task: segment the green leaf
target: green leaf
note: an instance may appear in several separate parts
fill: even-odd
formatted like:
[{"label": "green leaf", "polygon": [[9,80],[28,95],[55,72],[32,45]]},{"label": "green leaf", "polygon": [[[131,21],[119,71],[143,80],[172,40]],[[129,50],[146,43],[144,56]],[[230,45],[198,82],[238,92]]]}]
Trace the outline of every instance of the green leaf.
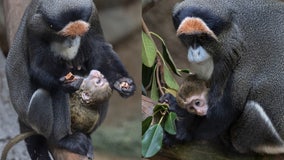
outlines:
[{"label": "green leaf", "polygon": [[147,33],[142,32],[142,61],[144,65],[148,67],[152,67],[153,66],[157,55],[156,52],[156,46],[152,39],[146,34]]},{"label": "green leaf", "polygon": [[166,131],[170,134],[175,135],[176,133],[176,128],[175,121],[177,117],[176,113],[172,112],[170,112],[167,116],[167,117],[164,128],[165,130]]},{"label": "green leaf", "polygon": [[159,39],[162,43],[163,52],[162,54],[163,58],[170,67],[173,72],[179,76],[181,76],[181,75],[174,62],[166,45],[165,41],[157,34],[153,32],[149,32],[153,35]]},{"label": "green leaf", "polygon": [[166,113],[167,109],[168,111],[169,106],[167,104],[161,103],[159,103],[154,107],[153,112],[153,116],[154,120],[153,118],[153,123],[159,123],[163,125],[164,121],[163,119],[161,122],[161,119],[165,116],[162,114]]},{"label": "green leaf", "polygon": [[154,113],[161,111],[162,112],[168,109],[169,107],[167,104],[159,103],[154,107],[153,112]]},{"label": "green leaf", "polygon": [[151,124],[152,120],[152,116],[147,117],[145,120],[142,121],[142,134],[143,136],[146,131],[147,131]]},{"label": "green leaf", "polygon": [[172,94],[175,98],[177,94],[177,90],[176,90],[169,88],[163,88],[165,91],[165,93],[169,93]]},{"label": "green leaf", "polygon": [[179,86],[171,73],[168,68],[167,65],[164,65],[164,79],[169,88],[173,89],[178,90]]},{"label": "green leaf", "polygon": [[164,41],[162,41],[163,53],[163,55],[164,59],[171,69],[176,75],[181,76],[181,74],[177,68],[169,52],[167,47],[166,46]]},{"label": "green leaf", "polygon": [[[157,84],[156,76],[157,75],[153,74],[153,77],[151,89],[151,93],[150,98],[155,101],[158,101],[159,97],[159,90]],[[155,72],[156,70],[156,66],[154,70]]]},{"label": "green leaf", "polygon": [[152,157],[153,156],[160,151],[162,145],[163,135],[163,129],[161,125],[160,124],[156,124],[152,126],[151,126],[145,133],[142,138],[142,156],[146,158]]}]

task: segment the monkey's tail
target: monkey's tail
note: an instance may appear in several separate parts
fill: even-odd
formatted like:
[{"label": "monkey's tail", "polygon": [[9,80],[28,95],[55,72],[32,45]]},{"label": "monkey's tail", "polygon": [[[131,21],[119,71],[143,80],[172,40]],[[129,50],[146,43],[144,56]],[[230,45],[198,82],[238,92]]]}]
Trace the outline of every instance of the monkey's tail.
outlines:
[{"label": "monkey's tail", "polygon": [[5,146],[2,152],[1,159],[2,160],[6,160],[7,158],[8,153],[11,148],[16,144],[21,141],[33,135],[36,135],[37,133],[33,131],[30,132],[22,133],[16,136],[9,141]]}]

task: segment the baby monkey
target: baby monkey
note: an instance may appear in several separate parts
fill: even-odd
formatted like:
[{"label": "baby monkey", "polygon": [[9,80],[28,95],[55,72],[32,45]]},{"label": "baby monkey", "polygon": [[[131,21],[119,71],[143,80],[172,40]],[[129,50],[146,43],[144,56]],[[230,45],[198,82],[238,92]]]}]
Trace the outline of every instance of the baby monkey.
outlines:
[{"label": "baby monkey", "polygon": [[108,101],[112,93],[112,89],[111,89],[109,84],[105,77],[100,72],[96,70],[92,70],[87,77],[82,77],[74,75],[71,73],[67,74],[64,78],[64,83],[71,83],[71,82],[79,79],[81,83],[76,84],[79,89],[74,93],[70,94],[70,101],[71,123],[71,128],[73,132],[79,131],[84,133],[89,134],[94,131],[104,118],[104,115],[100,114],[101,110],[107,106]]},{"label": "baby monkey", "polygon": [[207,99],[208,90],[209,90],[206,85],[206,81],[199,79],[198,79],[196,75],[189,75],[183,82],[181,85],[179,90],[178,91],[176,98],[178,105],[182,108],[187,109],[188,112],[195,114],[199,116],[205,116],[207,113],[208,108]]}]

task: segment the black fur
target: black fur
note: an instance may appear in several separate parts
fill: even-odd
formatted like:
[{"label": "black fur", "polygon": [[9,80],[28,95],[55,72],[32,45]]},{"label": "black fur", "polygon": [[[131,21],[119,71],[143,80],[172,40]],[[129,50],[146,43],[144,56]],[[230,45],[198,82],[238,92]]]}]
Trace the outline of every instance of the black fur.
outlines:
[{"label": "black fur", "polygon": [[[62,122],[66,120],[55,120],[60,117],[66,117],[63,115],[69,113],[64,113],[62,105],[68,105],[65,103],[55,103],[67,95],[64,94],[74,91],[79,88],[69,88],[73,85],[64,85],[60,78],[64,76],[69,72],[78,75],[86,75],[93,69],[99,70],[106,78],[109,82],[112,88],[117,90],[123,97],[127,97],[133,94],[135,87],[130,92],[121,90],[114,87],[114,83],[116,82],[120,83],[120,79],[124,77],[128,77],[128,74],[116,54],[112,49],[111,45],[106,42],[102,36],[94,34],[92,28],[82,39],[80,48],[76,57],[72,61],[67,61],[58,56],[54,55],[49,46],[50,42],[48,40],[53,38],[53,37],[42,40],[42,38],[31,34],[29,36],[29,41],[34,42],[30,47],[29,58],[30,62],[29,71],[31,79],[35,86],[35,89],[42,88],[50,92],[52,100],[52,105],[57,107],[53,107],[54,121],[53,127],[56,127],[57,121],[60,121],[63,126],[68,125]],[[56,132],[61,132],[61,127],[57,128],[54,128],[50,136],[52,142],[65,149],[79,154],[86,155],[89,151],[87,145],[92,146],[91,143],[87,143],[89,140],[83,137],[82,134],[71,135],[64,138],[65,139],[60,139]],[[30,116],[33,120],[36,126],[41,126],[33,119],[39,116]],[[52,119],[52,113],[45,116],[50,118],[47,119]],[[82,70],[76,70],[79,65]],[[99,108],[105,109],[108,107],[106,106]],[[134,82],[131,79],[132,87]],[[48,105],[43,108],[50,108]],[[36,108],[36,106],[31,106],[31,108]],[[51,125],[46,124],[44,125],[50,126]]]},{"label": "black fur", "polygon": [[[186,118],[190,118],[190,122],[186,121],[177,121],[177,126],[179,126],[177,133],[187,131],[182,138],[177,138],[181,135],[177,134],[176,139],[182,140],[187,139],[211,139],[221,134],[230,127],[230,126],[240,115],[242,112],[233,107],[232,102],[231,91],[233,75],[232,75],[234,67],[237,65],[239,58],[239,53],[243,47],[242,44],[241,38],[232,37],[228,36],[229,41],[235,42],[232,45],[228,42],[217,41],[207,35],[194,35],[190,36],[182,35],[179,37],[187,48],[194,43],[201,45],[213,57],[214,69],[211,77],[209,80],[208,104],[209,108],[206,116],[196,116],[195,114],[193,119],[193,115],[188,114]],[[230,26],[232,31],[236,31],[233,25],[234,21],[228,22],[206,10],[192,7],[180,9],[173,17],[175,27],[178,28],[179,25],[184,18],[189,16],[201,18],[216,35],[228,32],[227,26]],[[186,113],[178,113],[178,114],[186,115],[188,111],[184,110],[182,111]],[[181,112],[182,110],[177,111]]]},{"label": "black fur", "polygon": [[193,129],[192,128],[192,133],[191,133],[194,139],[211,139],[221,134],[230,127],[231,124],[240,116],[241,112],[232,106],[231,88],[232,82],[232,78],[230,77],[227,84],[225,84],[226,86],[223,95],[219,98],[221,99],[216,99],[214,91],[220,89],[218,88],[211,88],[210,90],[208,100],[209,98],[208,106],[209,104],[209,109],[207,113],[207,116],[205,117],[196,116],[197,118],[198,125]]},{"label": "black fur", "polygon": [[[53,148],[60,148],[92,158],[93,151],[93,147],[90,141],[90,137],[84,133],[71,133],[71,126],[69,102],[69,94],[78,89],[80,80],[70,84],[64,84],[61,78],[71,71],[74,75],[85,76],[93,69],[99,70],[107,79],[112,89],[117,90],[122,97],[127,97],[133,95],[135,90],[135,84],[128,74],[111,45],[104,39],[97,14],[94,10],[96,9],[94,5],[82,5],[69,10],[65,8],[64,12],[49,16],[48,9],[42,9],[40,5],[48,1],[43,1],[39,4],[36,0],[31,2],[31,5],[27,8],[15,39],[16,39],[10,51],[6,67],[11,99],[15,109],[19,115],[20,124],[21,128],[26,128],[26,131],[36,131],[41,136],[33,136],[28,139],[28,149],[32,159],[40,158],[41,153],[47,158],[47,146],[56,146]],[[62,42],[68,38],[72,38],[59,35],[55,32],[60,30],[68,23],[76,20],[83,20],[90,23],[90,28],[86,34],[81,37],[81,44],[75,58],[71,60],[66,60],[51,51],[51,42]],[[108,102],[98,105],[98,111],[100,116],[96,129],[105,118],[108,106]],[[129,89],[120,88],[113,84],[119,84],[126,81],[130,85]],[[69,1],[61,1],[63,5],[70,2]],[[45,138],[49,141],[40,141]],[[25,93],[24,95],[19,93]]]},{"label": "black fur", "polygon": [[208,10],[194,7],[188,7],[180,10],[174,15],[173,16],[173,22],[176,29],[178,29],[179,26],[182,21],[187,17],[197,17],[203,20],[210,29],[218,36],[230,23],[220,17],[217,16]]},{"label": "black fur", "polygon": [[56,32],[61,30],[62,29],[70,22],[78,20],[89,21],[92,11],[91,6],[88,7],[90,8],[84,8],[80,7],[71,9],[61,13],[62,14],[59,14],[55,17],[45,16],[48,14],[44,13],[44,11],[43,9],[39,9],[38,12],[39,13],[43,15],[43,18],[46,23]]},{"label": "black fur", "polygon": [[169,111],[174,112],[177,114],[176,127],[176,135],[171,135],[166,132],[165,133],[164,139],[163,142],[166,146],[171,146],[178,143],[182,143],[186,141],[192,140],[192,136],[190,133],[190,127],[192,127],[195,117],[195,115],[188,112],[184,109],[178,106],[178,105],[174,96],[170,94],[164,94],[159,100],[160,103],[164,103],[164,102],[168,103],[169,107]]},{"label": "black fur", "polygon": [[[283,154],[283,132],[283,108],[284,82],[283,69],[284,67],[283,58],[280,56],[284,49],[283,44],[283,35],[274,33],[283,33],[283,27],[278,27],[279,25],[283,26],[284,22],[282,10],[284,10],[284,4],[279,1],[266,1],[252,0],[248,1],[244,0],[239,1],[203,0],[187,0],[178,3],[174,9],[174,22],[177,27],[184,17],[190,15],[197,16],[204,20],[207,24],[217,36],[217,43],[202,44],[202,47],[213,57],[214,69],[213,73],[209,80],[210,86],[208,101],[209,105],[208,116],[204,117],[199,117],[194,128],[190,133],[194,139],[202,139],[217,136],[226,131],[227,139],[238,152],[243,153],[254,152],[264,154]],[[201,12],[205,9],[229,22],[229,26],[222,29],[222,24],[218,19],[213,21],[213,24],[206,18],[215,16],[200,16]],[[264,5],[269,8],[261,9]],[[219,25],[214,26],[214,22]]]},{"label": "black fur", "polygon": [[78,132],[69,135],[60,140],[60,141],[58,145],[59,149],[61,147],[65,149],[67,145],[69,148],[67,149],[75,153],[82,155],[88,155],[90,150],[92,154],[92,152],[94,149],[92,146],[91,138],[82,133]]},{"label": "black fur", "polygon": [[[47,139],[44,137],[40,135],[33,135],[25,139],[25,142],[27,147],[28,153],[29,153],[32,160],[50,160],[49,154],[48,152]],[[19,124],[21,133],[30,132],[31,130],[30,128],[20,121],[19,120]]]}]

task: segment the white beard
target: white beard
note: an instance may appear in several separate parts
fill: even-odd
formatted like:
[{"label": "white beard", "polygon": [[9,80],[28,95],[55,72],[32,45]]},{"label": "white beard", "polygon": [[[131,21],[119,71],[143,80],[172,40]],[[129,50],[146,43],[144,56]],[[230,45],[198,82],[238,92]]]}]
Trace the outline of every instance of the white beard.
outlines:
[{"label": "white beard", "polygon": [[213,59],[211,58],[199,63],[190,63],[189,66],[190,72],[191,72],[197,75],[198,77],[199,78],[205,80],[209,80],[211,78],[214,68],[214,66]]},{"label": "white beard", "polygon": [[205,80],[209,80],[211,78],[214,68],[213,58],[211,57],[204,48],[200,46],[195,49],[194,50],[191,46],[188,50],[188,55],[189,67],[190,71],[198,76],[198,78]]},{"label": "white beard", "polygon": [[81,37],[77,36],[73,39],[68,38],[64,41],[62,42],[52,42],[51,45],[51,51],[53,51],[56,56],[59,56],[66,60],[70,60],[74,59],[78,52],[79,46],[80,48]]}]

